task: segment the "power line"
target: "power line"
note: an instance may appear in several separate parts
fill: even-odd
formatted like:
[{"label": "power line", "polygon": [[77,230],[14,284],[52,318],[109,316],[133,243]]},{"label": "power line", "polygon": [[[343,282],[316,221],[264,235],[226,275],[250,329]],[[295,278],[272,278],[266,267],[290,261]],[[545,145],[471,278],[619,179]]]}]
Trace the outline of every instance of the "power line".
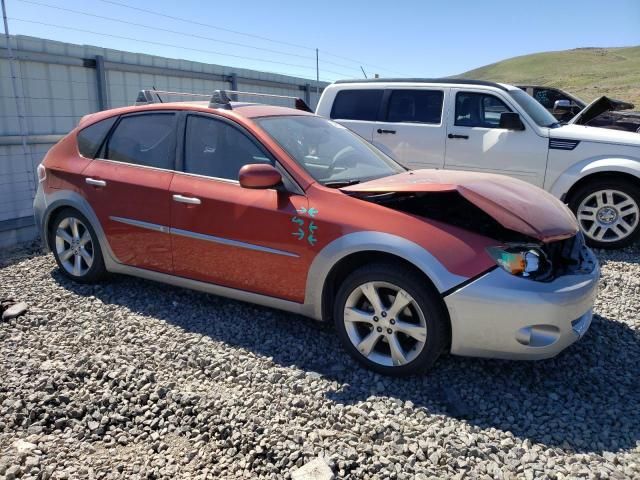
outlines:
[{"label": "power line", "polygon": [[[194,38],[231,45],[288,56],[295,57],[307,60],[313,60],[312,56],[285,52],[278,50],[255,46],[242,43],[224,40],[211,37],[178,31],[130,21],[91,13],[73,9],[52,5],[31,0],[17,0],[23,3],[31,4],[91,17],[125,24],[184,36]],[[333,65],[349,69],[358,70],[357,68],[339,63],[328,61],[324,61],[324,63]]]},{"label": "power line", "polygon": [[[144,43],[160,46],[193,51],[204,53],[236,58],[244,60],[248,60],[283,65],[308,70],[315,70],[315,68],[303,65],[291,63],[237,55],[215,51],[182,46],[160,42],[104,33],[61,25],[25,19],[12,17],[11,20],[16,21],[47,26],[80,32],[108,37],[115,38]],[[351,75],[340,72],[325,69],[323,71],[343,76],[349,76]]]},{"label": "power line", "polygon": [[[104,3],[107,3],[134,10],[174,20],[180,21],[213,29],[224,31],[235,34],[280,44],[311,51],[315,51],[314,47],[282,41],[258,35],[239,31],[216,25],[201,22],[181,17],[170,15],[147,9],[136,7],[112,0],[99,0]],[[392,72],[394,71],[365,62],[363,62],[322,50],[323,55],[328,55],[362,65],[364,65],[384,71]]]}]

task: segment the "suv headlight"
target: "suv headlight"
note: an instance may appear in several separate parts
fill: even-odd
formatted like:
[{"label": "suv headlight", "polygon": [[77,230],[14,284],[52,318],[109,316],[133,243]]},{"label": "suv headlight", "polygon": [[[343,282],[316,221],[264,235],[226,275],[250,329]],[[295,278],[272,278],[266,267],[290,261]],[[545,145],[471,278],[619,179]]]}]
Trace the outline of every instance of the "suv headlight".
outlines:
[{"label": "suv headlight", "polygon": [[499,246],[486,248],[488,253],[502,269],[513,275],[524,277],[536,277],[546,274],[549,270],[551,266],[544,252],[535,246],[527,245],[521,246]]}]

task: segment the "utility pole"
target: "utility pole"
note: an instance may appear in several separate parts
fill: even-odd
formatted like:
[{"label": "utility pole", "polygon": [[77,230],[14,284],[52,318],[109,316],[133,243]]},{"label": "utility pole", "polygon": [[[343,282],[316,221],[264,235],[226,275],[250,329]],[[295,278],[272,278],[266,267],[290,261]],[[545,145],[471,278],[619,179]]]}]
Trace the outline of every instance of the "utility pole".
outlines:
[{"label": "utility pole", "polygon": [[9,30],[6,9],[5,0],[0,0],[2,8],[2,12],[4,25],[4,31],[6,42],[11,75],[13,92],[16,103],[16,108],[23,151],[27,169],[27,171],[30,175],[30,180],[29,184],[33,195],[35,195],[35,177],[33,171],[32,159],[28,152],[27,141],[27,131],[25,123],[25,118],[23,112],[23,106],[19,94],[16,71],[14,63],[15,59],[13,52]]},{"label": "utility pole", "polygon": [[317,47],[316,49],[316,85],[317,103],[319,100],[319,52]]}]

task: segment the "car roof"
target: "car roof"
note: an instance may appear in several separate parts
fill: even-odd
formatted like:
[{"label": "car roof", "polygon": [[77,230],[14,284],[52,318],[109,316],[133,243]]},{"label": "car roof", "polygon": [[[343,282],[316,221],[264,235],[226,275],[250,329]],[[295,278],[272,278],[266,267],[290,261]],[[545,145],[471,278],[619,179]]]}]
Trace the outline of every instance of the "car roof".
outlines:
[{"label": "car roof", "polygon": [[334,84],[386,83],[414,83],[437,84],[466,85],[479,85],[497,88],[506,91],[516,88],[511,85],[500,83],[481,80],[462,79],[450,78],[373,78],[371,79],[362,79],[340,80],[335,81]]}]

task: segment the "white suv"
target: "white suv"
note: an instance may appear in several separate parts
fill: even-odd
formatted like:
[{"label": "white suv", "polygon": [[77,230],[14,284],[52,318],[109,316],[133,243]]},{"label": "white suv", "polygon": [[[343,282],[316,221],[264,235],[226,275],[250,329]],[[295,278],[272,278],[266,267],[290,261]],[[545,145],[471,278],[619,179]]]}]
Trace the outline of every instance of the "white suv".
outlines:
[{"label": "white suv", "polygon": [[326,88],[320,99],[316,113],[336,121],[354,131],[409,168],[439,168],[499,173],[519,178],[544,188],[567,203],[576,215],[591,246],[615,248],[630,244],[640,233],[640,134],[578,125],[560,125],[545,108],[519,88],[510,85],[479,81],[444,79],[374,79],[336,82]]}]

